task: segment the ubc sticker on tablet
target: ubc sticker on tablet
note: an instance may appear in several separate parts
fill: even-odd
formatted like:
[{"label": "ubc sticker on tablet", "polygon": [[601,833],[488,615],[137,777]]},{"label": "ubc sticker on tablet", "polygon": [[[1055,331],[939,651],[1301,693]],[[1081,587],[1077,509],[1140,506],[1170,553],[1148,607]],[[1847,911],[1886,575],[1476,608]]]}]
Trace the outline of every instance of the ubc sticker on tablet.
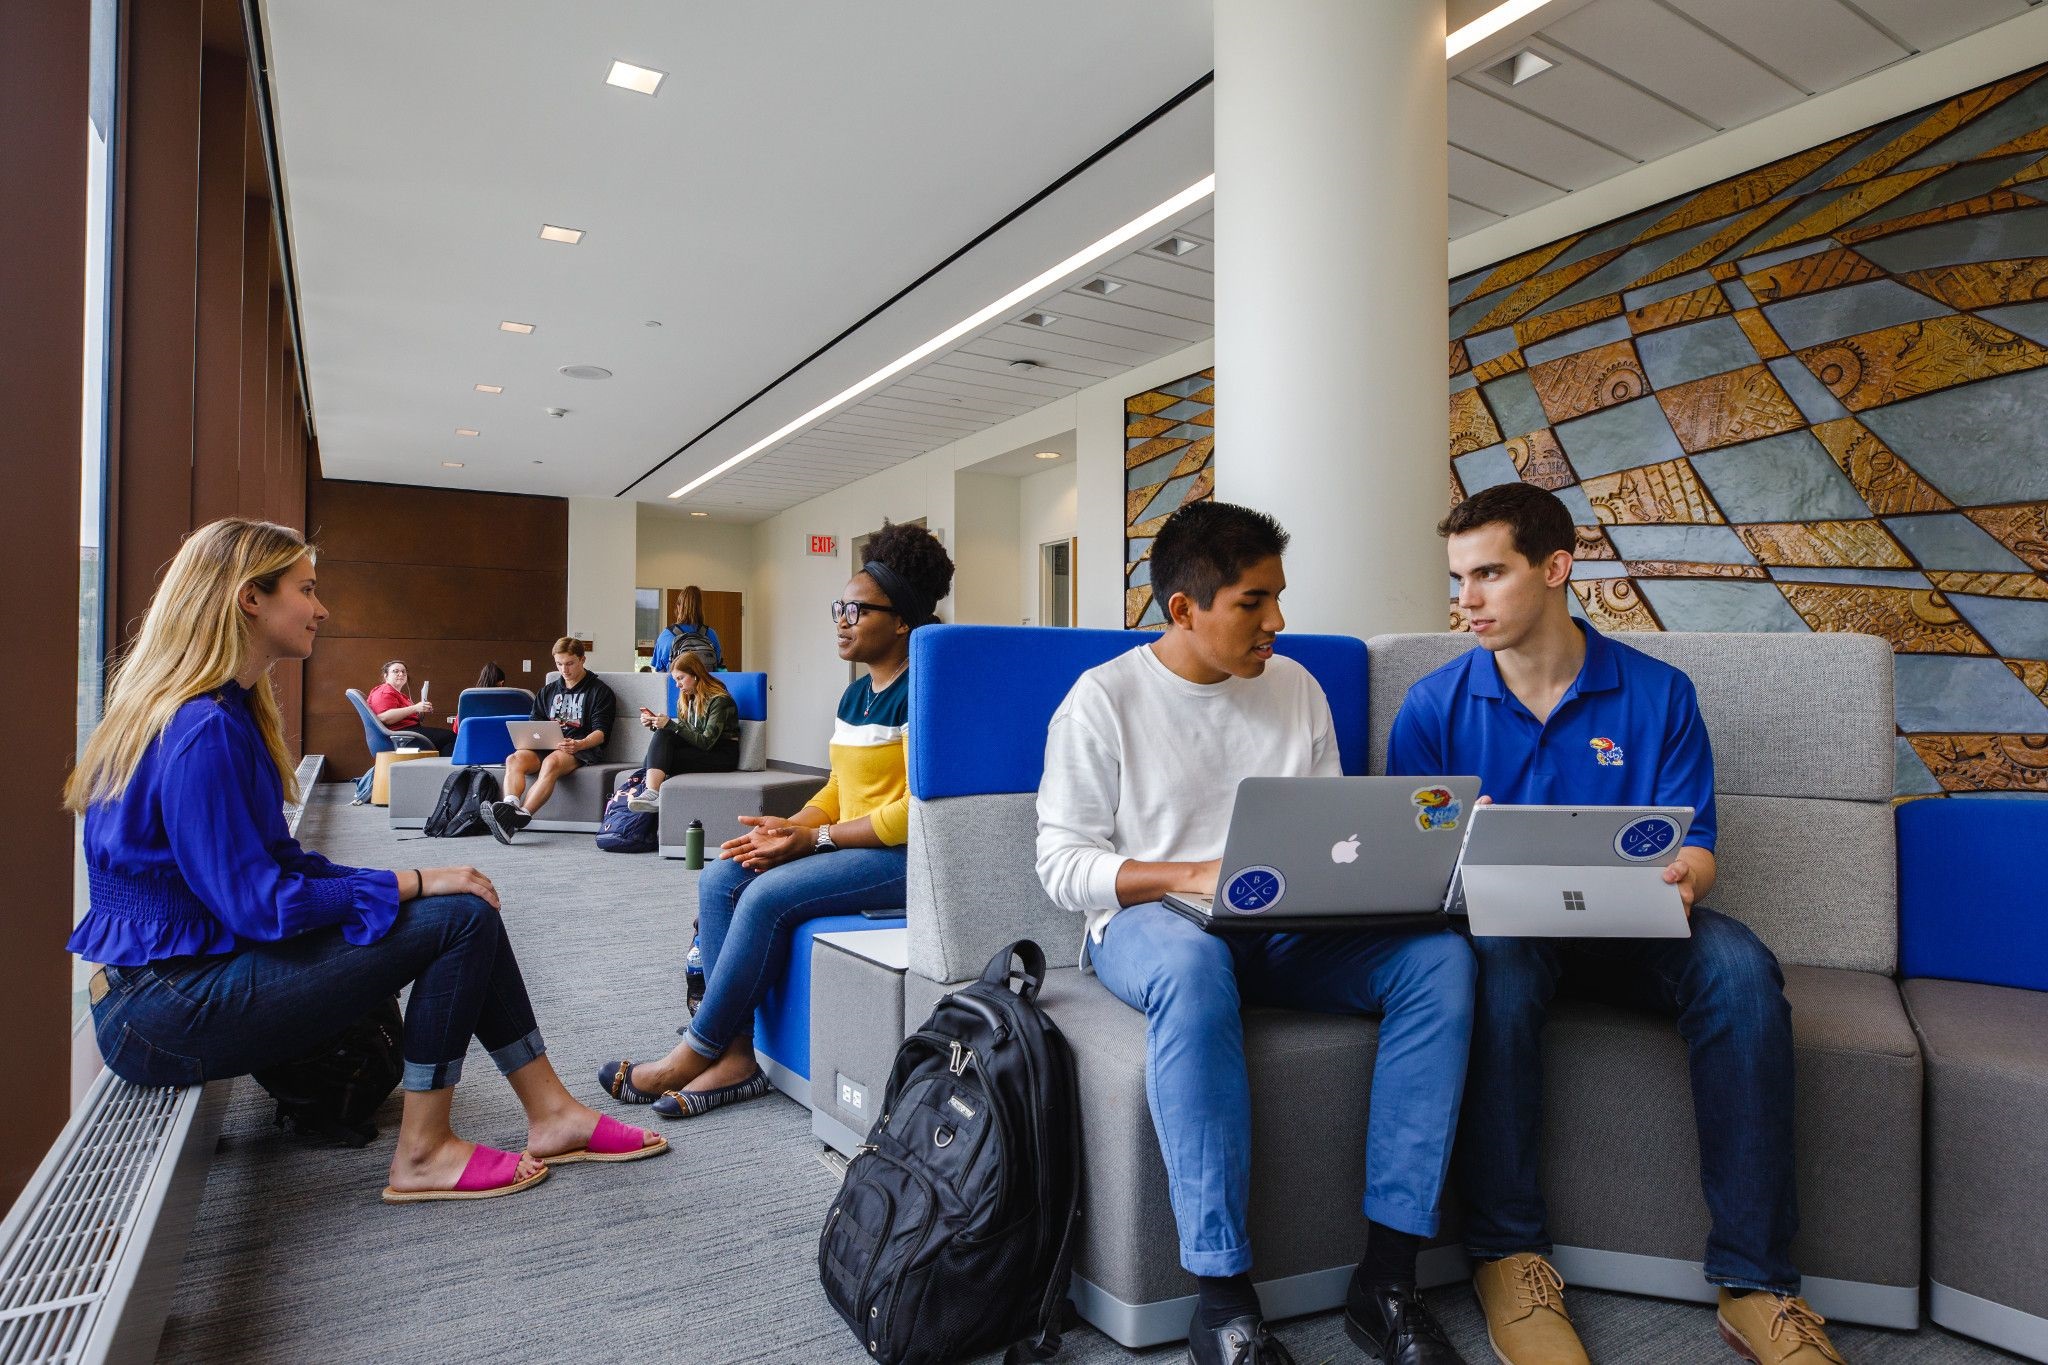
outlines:
[{"label": "ubc sticker on tablet", "polygon": [[1234,913],[1252,915],[1264,913],[1282,900],[1286,892],[1285,879],[1277,869],[1261,865],[1246,868],[1234,874],[1224,886],[1221,901]]},{"label": "ubc sticker on tablet", "polygon": [[1462,804],[1446,787],[1432,787],[1415,790],[1410,797],[1418,809],[1417,821],[1419,829],[1425,832],[1452,831],[1457,829],[1462,813]]},{"label": "ubc sticker on tablet", "polygon": [[1673,819],[1663,816],[1646,816],[1631,822],[1619,831],[1614,842],[1615,853],[1631,862],[1647,862],[1658,858],[1670,851],[1679,838],[1679,826]]}]

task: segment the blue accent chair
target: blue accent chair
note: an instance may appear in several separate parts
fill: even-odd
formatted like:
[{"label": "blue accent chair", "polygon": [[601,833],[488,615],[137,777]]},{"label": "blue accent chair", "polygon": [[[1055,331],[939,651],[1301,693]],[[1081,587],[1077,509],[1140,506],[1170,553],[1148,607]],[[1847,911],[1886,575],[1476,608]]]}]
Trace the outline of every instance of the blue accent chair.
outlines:
[{"label": "blue accent chair", "polygon": [[513,746],[507,729],[496,721],[503,719],[524,719],[531,715],[533,695],[522,687],[467,688],[458,696],[457,715],[459,723],[451,759],[454,765],[494,765],[502,763],[510,754]]}]

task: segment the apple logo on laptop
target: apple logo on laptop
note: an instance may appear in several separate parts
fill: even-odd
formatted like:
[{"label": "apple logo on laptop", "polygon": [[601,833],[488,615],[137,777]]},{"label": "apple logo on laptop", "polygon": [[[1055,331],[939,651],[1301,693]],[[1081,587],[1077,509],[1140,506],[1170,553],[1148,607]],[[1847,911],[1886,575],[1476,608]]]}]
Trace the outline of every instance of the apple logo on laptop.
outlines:
[{"label": "apple logo on laptop", "polygon": [[1357,861],[1360,842],[1359,836],[1354,835],[1347,839],[1339,841],[1333,845],[1330,851],[1330,856],[1334,864],[1349,864]]}]

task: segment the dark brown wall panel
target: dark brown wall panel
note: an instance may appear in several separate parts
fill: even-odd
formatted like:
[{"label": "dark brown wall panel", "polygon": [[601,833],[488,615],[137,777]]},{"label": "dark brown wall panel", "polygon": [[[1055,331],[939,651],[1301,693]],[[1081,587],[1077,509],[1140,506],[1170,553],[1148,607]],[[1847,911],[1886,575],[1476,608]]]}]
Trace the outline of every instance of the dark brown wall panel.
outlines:
[{"label": "dark brown wall panel", "polygon": [[[35,189],[12,195],[0,222],[0,327],[0,396],[7,412],[6,465],[10,472],[35,471],[34,478],[10,478],[6,558],[9,630],[60,672],[71,672],[77,651],[82,361],[89,42],[89,6],[33,0],[0,0],[0,184]],[[41,724],[23,727],[10,739],[9,781],[0,787],[0,820],[7,830],[9,951],[0,955],[0,1035],[7,1039],[7,1100],[0,1107],[0,1207],[11,1204],[69,1115],[70,958],[62,951],[72,918],[73,823],[57,804],[74,748],[72,712],[63,707]]]},{"label": "dark brown wall panel", "polygon": [[122,227],[117,265],[121,280],[117,335],[118,421],[111,507],[116,638],[129,639],[146,609],[162,570],[191,526],[199,147],[203,16],[199,0],[149,0],[124,6],[127,69],[120,137]]},{"label": "dark brown wall panel", "polygon": [[[320,594],[331,614],[314,657],[305,667],[305,751],[325,753],[327,779],[353,778],[368,762],[359,719],[346,702],[344,689],[371,690],[386,659],[407,659],[414,683],[432,681],[434,702],[446,715],[486,661],[498,661],[513,684],[536,688],[549,667],[549,648],[566,626],[567,506],[565,500],[317,479],[308,488],[308,525],[320,553]],[[526,659],[536,666],[529,675],[520,671]]]},{"label": "dark brown wall panel", "polygon": [[244,217],[244,155],[248,100],[246,64],[239,54],[207,50],[203,61],[197,273],[196,376],[194,402],[192,522],[196,527],[238,511],[241,500],[239,457]]},{"label": "dark brown wall panel", "polygon": [[237,447],[238,507],[262,506],[264,485],[263,459],[265,420],[269,399],[269,305],[268,286],[275,250],[268,200],[249,196],[244,200],[242,238],[241,332],[238,365],[239,419]]}]

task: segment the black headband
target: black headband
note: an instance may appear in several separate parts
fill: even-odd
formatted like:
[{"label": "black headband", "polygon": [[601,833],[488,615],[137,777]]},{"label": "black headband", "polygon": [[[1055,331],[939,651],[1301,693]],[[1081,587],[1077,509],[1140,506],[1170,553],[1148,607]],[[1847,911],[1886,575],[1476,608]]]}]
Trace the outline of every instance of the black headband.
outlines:
[{"label": "black headband", "polygon": [[877,561],[870,560],[865,563],[862,569],[888,597],[907,625],[913,629],[933,621],[936,601],[919,591],[905,578],[889,567]]}]

